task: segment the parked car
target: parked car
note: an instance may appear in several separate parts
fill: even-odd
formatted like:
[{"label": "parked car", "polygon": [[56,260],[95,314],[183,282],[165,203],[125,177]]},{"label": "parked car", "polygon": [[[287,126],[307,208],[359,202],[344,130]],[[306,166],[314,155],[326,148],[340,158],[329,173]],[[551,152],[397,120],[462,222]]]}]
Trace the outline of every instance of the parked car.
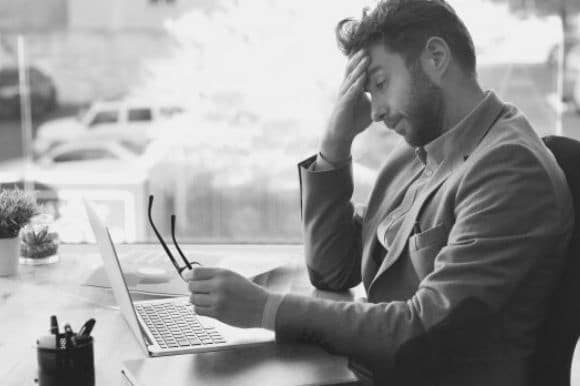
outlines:
[{"label": "parked car", "polygon": [[[149,194],[154,193],[153,173],[164,178],[171,178],[171,173],[159,171],[156,165],[164,156],[164,146],[155,143],[136,152],[114,141],[84,141],[57,145],[35,160],[27,167],[23,159],[0,162],[0,188],[13,186],[24,187],[23,180],[34,182],[34,189],[37,199],[43,203],[43,211],[53,214],[56,220],[55,225],[63,242],[76,242],[93,241],[92,232],[83,216],[84,212],[81,199],[84,197],[99,204],[104,213],[113,238],[118,241],[130,242],[147,240],[148,230],[146,219],[146,205]],[[156,195],[161,207],[165,207],[163,195]]]},{"label": "parked car", "polygon": [[[57,106],[57,91],[52,79],[37,68],[32,66],[27,68],[30,91],[31,113],[33,117],[38,117],[51,111]],[[7,67],[0,70],[0,118],[5,119],[11,119],[18,118],[20,113],[20,95],[19,72],[17,67]]]},{"label": "parked car", "polygon": [[88,110],[81,112],[76,116],[57,119],[46,122],[38,128],[34,144],[35,153],[40,154],[45,152],[52,147],[58,144],[74,141],[99,140],[109,140],[120,141],[140,147],[145,145],[157,136],[163,126],[163,122],[183,112],[182,107],[169,105],[159,105],[143,101],[129,100],[97,102],[92,104]]},{"label": "parked car", "polygon": [[[136,169],[142,170],[138,163],[139,155],[119,144],[111,141],[83,141],[75,143],[66,143],[55,146],[40,156],[36,156],[28,170],[29,176],[36,181],[51,184],[57,180],[73,181],[78,180],[89,181],[97,176],[108,175],[112,178],[117,174],[129,175],[137,173]],[[5,181],[18,180],[25,171],[25,160],[21,158],[0,163],[0,180]]]}]

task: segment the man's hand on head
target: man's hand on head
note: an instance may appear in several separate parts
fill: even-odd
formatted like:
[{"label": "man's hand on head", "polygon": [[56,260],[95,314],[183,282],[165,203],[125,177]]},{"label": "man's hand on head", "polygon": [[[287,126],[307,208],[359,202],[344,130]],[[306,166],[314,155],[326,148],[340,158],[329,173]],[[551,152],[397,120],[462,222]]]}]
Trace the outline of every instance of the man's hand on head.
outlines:
[{"label": "man's hand on head", "polygon": [[371,104],[369,98],[364,92],[367,81],[367,71],[370,59],[365,50],[360,50],[349,58],[346,68],[344,79],[339,89],[339,94],[329,121],[327,129],[323,136],[321,146],[321,152],[331,163],[349,158],[353,139],[371,124]]},{"label": "man's hand on head", "polygon": [[187,270],[181,275],[188,283],[188,287],[191,293],[190,301],[194,306],[195,312],[200,315],[213,317],[229,325],[246,328],[261,327],[263,312],[269,293],[266,289],[257,285],[246,278],[230,270],[218,268],[201,266],[194,266],[193,270]]}]

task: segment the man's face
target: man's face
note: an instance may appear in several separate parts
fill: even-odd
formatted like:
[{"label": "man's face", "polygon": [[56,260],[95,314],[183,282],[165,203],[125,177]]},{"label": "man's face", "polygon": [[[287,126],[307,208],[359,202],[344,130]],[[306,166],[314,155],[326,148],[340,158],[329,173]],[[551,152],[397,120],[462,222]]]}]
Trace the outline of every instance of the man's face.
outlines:
[{"label": "man's face", "polygon": [[443,96],[440,88],[430,80],[418,61],[410,69],[406,64],[402,56],[389,50],[383,43],[372,44],[367,50],[370,58],[366,90],[370,93],[372,105],[372,118],[376,121],[383,121],[385,125],[404,137],[411,146],[422,146],[430,142],[441,134],[442,128]]}]

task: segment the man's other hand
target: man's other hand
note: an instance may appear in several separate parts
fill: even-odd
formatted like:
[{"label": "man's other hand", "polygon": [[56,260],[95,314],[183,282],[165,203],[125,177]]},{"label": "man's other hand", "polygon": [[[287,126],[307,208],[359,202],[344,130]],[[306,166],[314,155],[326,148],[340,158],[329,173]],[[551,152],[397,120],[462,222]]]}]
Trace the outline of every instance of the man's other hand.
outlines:
[{"label": "man's other hand", "polygon": [[354,138],[371,124],[371,104],[369,98],[364,92],[367,79],[367,71],[370,59],[364,50],[360,50],[350,57],[347,64],[344,79],[340,87],[338,97],[328,123],[327,129],[323,136],[320,149],[325,158],[331,162],[341,161],[350,157],[350,151]]},{"label": "man's other hand", "polygon": [[201,266],[184,272],[183,277],[188,283],[188,287],[191,293],[190,302],[194,305],[194,309],[197,314],[215,318],[229,325],[246,328],[261,327],[263,312],[268,296],[268,291],[235,272],[225,269]]}]

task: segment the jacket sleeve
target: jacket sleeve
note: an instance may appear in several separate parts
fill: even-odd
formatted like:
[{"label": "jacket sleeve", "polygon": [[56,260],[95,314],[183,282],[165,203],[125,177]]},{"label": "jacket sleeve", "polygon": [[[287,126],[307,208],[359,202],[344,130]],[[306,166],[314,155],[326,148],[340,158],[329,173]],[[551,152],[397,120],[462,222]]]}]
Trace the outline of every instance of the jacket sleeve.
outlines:
[{"label": "jacket sleeve", "polygon": [[298,164],[301,190],[301,208],[304,237],[306,264],[312,285],[320,289],[337,291],[349,289],[361,283],[361,265],[362,243],[361,239],[362,221],[362,215],[356,214],[351,199],[353,192],[352,161],[337,169],[322,171],[314,171],[312,166],[316,159],[316,155]]},{"label": "jacket sleeve", "polygon": [[[495,149],[479,159],[464,176],[455,194],[454,216],[456,220],[450,231],[447,244],[436,255],[434,269],[419,285],[415,294],[409,300],[372,304],[366,303],[336,302],[291,295],[287,295],[281,303],[276,320],[276,334],[278,342],[295,341],[318,343],[330,351],[349,356],[372,368],[391,368],[401,353],[408,353],[410,347],[419,342],[418,349],[410,351],[416,363],[434,361],[438,353],[454,349],[448,345],[471,343],[445,340],[445,333],[463,331],[465,337],[478,337],[477,325],[500,312],[532,270],[540,273],[539,292],[547,296],[560,271],[573,220],[569,193],[562,193],[562,186],[556,186],[534,154],[520,146],[503,146]],[[311,228],[309,238],[324,236],[334,240],[353,227],[347,216],[350,212],[347,204],[335,194],[334,203],[343,209],[332,217],[334,222],[346,224],[330,233],[317,230],[316,219],[309,217],[307,223]],[[339,249],[328,249],[323,243],[312,250],[323,254],[339,253]],[[343,270],[326,264],[325,268],[339,278],[347,277]],[[529,305],[542,299],[528,298]],[[352,248],[352,238],[343,247]],[[347,259],[341,254],[345,266],[349,267]]]}]

